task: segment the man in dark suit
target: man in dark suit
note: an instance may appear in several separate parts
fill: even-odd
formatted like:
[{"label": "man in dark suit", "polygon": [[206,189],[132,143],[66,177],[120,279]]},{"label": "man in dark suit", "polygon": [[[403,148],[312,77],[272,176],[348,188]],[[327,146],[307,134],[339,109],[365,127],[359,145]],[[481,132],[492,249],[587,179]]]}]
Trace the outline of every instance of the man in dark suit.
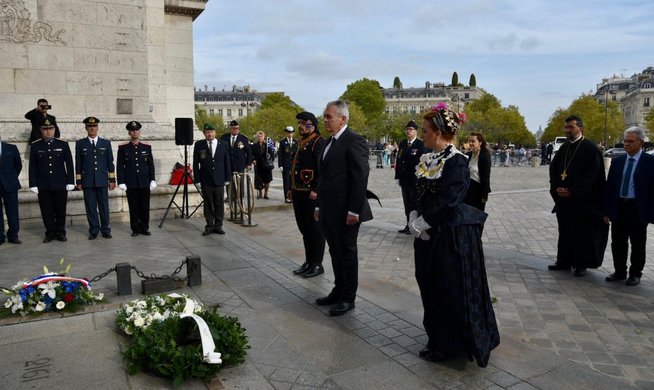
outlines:
[{"label": "man in dark suit", "polygon": [[76,181],[78,189],[83,190],[87,218],[89,225],[89,240],[95,239],[100,231],[104,238],[112,238],[109,222],[109,215],[108,190],[114,190],[116,185],[114,161],[111,142],[98,136],[98,129],[99,119],[92,117],[88,117],[83,120],[88,136],[76,142]]},{"label": "man in dark suit", "polygon": [[358,283],[358,268],[357,241],[359,228],[361,223],[372,219],[372,213],[366,197],[369,169],[367,144],[364,138],[352,131],[347,124],[349,117],[347,102],[338,100],[328,103],[324,112],[324,125],[331,136],[323,151],[319,167],[318,203],[313,217],[319,221],[328,244],[335,278],[333,288],[329,295],[316,299],[317,305],[336,305],[328,312],[332,316],[342,315],[353,309]]},{"label": "man in dark suit", "polygon": [[295,154],[297,150],[297,145],[298,141],[293,139],[293,134],[294,130],[292,126],[287,126],[284,130],[286,133],[286,138],[280,141],[279,145],[278,162],[278,167],[282,170],[283,188],[286,203],[291,203],[291,199],[287,195],[291,188],[291,168]]},{"label": "man in dark suit", "polygon": [[[19,182],[18,177],[22,169],[22,164],[20,155],[16,146],[5,142],[0,142],[0,245],[6,241],[16,244],[22,244],[18,237],[19,227],[18,196],[18,191],[21,187]],[[8,229],[5,236],[4,226],[3,207],[4,203],[4,211],[7,215]]]},{"label": "man in dark suit", "polygon": [[[231,172],[236,172],[243,173],[247,167],[248,171],[252,166],[253,157],[250,142],[248,138],[240,133],[240,128],[239,123],[235,120],[230,121],[230,133],[227,133],[221,136],[221,140],[227,145],[229,153]],[[227,191],[229,194],[231,178],[230,176],[227,181]]]},{"label": "man in dark suit", "polygon": [[204,127],[205,140],[197,141],[194,146],[193,160],[194,180],[196,185],[200,186],[204,200],[204,211],[206,222],[205,231],[201,234],[207,236],[212,233],[221,234],[225,234],[223,229],[224,209],[224,186],[228,184],[231,177],[231,164],[229,156],[229,151],[226,143],[215,138],[216,128],[208,122]]},{"label": "man in dark suit", "polygon": [[131,121],[126,125],[131,141],[119,146],[116,159],[116,170],[118,187],[126,192],[129,207],[130,225],[133,237],[139,234],[150,236],[149,226],[150,198],[151,192],[156,186],[152,149],[150,145],[140,142],[140,131],[142,127],[141,123],[137,121]]},{"label": "man in dark suit", "polygon": [[30,144],[41,139],[41,123],[46,119],[53,125],[55,130],[54,137],[56,138],[60,138],[60,131],[56,122],[56,118],[48,113],[48,111],[51,107],[46,99],[42,98],[37,100],[37,106],[35,109],[31,110],[25,114],[25,118],[31,121],[32,129],[28,143]]},{"label": "man in dark suit", "polygon": [[406,219],[405,227],[397,232],[411,235],[408,227],[409,215],[412,210],[416,210],[413,204],[413,192],[417,178],[415,174],[415,169],[419,162],[420,156],[426,152],[423,141],[417,138],[418,125],[412,120],[407,123],[405,130],[407,136],[406,140],[401,141],[398,147],[395,171],[395,178],[401,188],[402,195]]},{"label": "man in dark suit", "polygon": [[[645,133],[643,129],[637,126],[628,128],[624,133],[624,148],[627,154],[613,159],[609,170],[604,201],[605,223],[612,224],[611,232],[614,273],[606,277],[606,281],[617,281],[626,279],[625,285],[632,286],[639,284],[646,258],[646,251],[647,225],[654,222],[654,157],[642,151],[642,147],[645,140]],[[631,263],[627,277],[627,257],[629,240],[631,244]]]},{"label": "man in dark suit", "polygon": [[48,243],[55,239],[63,242],[67,241],[65,226],[65,222],[67,203],[67,192],[74,189],[75,176],[72,155],[68,143],[54,137],[55,131],[54,125],[46,119],[41,126],[42,139],[32,143],[29,159],[29,184],[30,190],[38,195],[38,199],[44,225],[46,229],[44,243]]}]

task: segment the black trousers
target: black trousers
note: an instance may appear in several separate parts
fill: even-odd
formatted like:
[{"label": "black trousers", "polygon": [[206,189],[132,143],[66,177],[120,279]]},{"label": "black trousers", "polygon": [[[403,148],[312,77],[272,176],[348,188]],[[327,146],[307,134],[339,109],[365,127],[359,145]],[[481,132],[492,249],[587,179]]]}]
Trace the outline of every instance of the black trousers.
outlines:
[{"label": "black trousers", "polygon": [[132,232],[139,233],[143,233],[149,230],[150,197],[151,190],[148,187],[144,188],[137,188],[127,189],[126,193],[129,207],[130,225]]},{"label": "black trousers", "polygon": [[293,206],[296,222],[299,230],[302,235],[305,252],[306,262],[312,265],[321,264],[324,256],[325,243],[325,239],[322,234],[319,224],[314,218],[314,212],[316,204],[316,200],[309,199],[310,191],[293,191]]},{"label": "black trousers", "polygon": [[54,190],[50,191],[44,190],[40,190],[38,194],[38,199],[44,225],[46,229],[46,237],[50,239],[54,239],[58,237],[66,237],[65,222],[67,203],[67,192],[64,188],[63,190]]},{"label": "black trousers", "polygon": [[291,168],[289,167],[283,167],[282,175],[283,183],[283,184],[284,197],[286,200],[288,192],[291,188],[291,174],[290,176]]},{"label": "black trousers", "polygon": [[401,190],[404,207],[407,225],[408,225],[409,217],[410,212],[416,209],[414,205],[413,196],[414,189],[413,186],[401,186]]},{"label": "black trousers", "polygon": [[206,223],[205,229],[210,230],[222,228],[224,216],[224,186],[220,186],[202,185],[202,192],[204,200],[204,204],[203,206]]},{"label": "black trousers", "polygon": [[334,273],[334,287],[329,295],[343,302],[354,302],[356,297],[356,293],[358,286],[358,255],[357,240],[360,223],[353,225],[346,225],[344,222],[336,224],[322,224],[322,228],[327,242],[329,246],[329,250],[332,261],[332,265]]},{"label": "black trousers", "polygon": [[641,277],[646,259],[646,250],[647,224],[642,224],[639,220],[639,215],[638,208],[635,201],[628,201],[620,204],[618,213],[618,217],[616,221],[612,221],[611,236],[612,242],[611,246],[614,265],[615,273],[619,275],[627,275],[627,260],[629,241],[631,242],[631,252],[629,274],[631,276]]},{"label": "black trousers", "polygon": [[7,216],[8,228],[6,235],[6,238],[11,239],[18,239],[19,225],[18,196],[18,191],[5,192],[0,184],[0,243],[5,241],[3,212],[2,211],[4,202],[4,210]]}]

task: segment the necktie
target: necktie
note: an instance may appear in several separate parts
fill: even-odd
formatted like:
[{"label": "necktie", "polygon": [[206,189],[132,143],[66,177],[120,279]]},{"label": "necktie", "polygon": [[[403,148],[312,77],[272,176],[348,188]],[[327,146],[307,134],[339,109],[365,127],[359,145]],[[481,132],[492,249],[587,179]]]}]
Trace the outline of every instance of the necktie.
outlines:
[{"label": "necktie", "polygon": [[231,146],[233,147],[235,143],[236,137],[237,136],[232,136],[231,139]]},{"label": "necktie", "polygon": [[93,150],[96,150],[95,140],[92,140],[92,146]]},{"label": "necktie", "polygon": [[634,158],[630,157],[628,160],[629,162],[625,173],[623,179],[621,194],[622,197],[627,197],[629,192],[630,181],[631,177],[631,173],[633,168]]},{"label": "necktie", "polygon": [[214,157],[215,153],[215,145],[216,141],[214,140],[212,141],[211,141],[210,145],[212,158]]},{"label": "necktie", "polygon": [[336,138],[332,136],[330,139],[330,141],[325,148],[325,149],[323,156],[323,160],[327,154],[329,150],[333,145],[336,141]]}]

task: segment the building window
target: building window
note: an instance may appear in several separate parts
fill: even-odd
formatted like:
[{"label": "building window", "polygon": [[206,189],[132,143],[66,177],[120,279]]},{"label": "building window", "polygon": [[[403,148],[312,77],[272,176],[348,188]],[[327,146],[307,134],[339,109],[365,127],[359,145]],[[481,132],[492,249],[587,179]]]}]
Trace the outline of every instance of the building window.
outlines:
[{"label": "building window", "polygon": [[465,93],[464,96],[465,99],[469,99],[470,96],[469,93]]},{"label": "building window", "polygon": [[394,113],[398,111],[398,107],[394,106],[393,109],[393,111]]},{"label": "building window", "polygon": [[214,114],[214,109],[209,109],[209,115],[213,116]]},{"label": "building window", "polygon": [[385,111],[387,114],[390,112],[390,107],[388,106],[386,106]]},{"label": "building window", "polygon": [[243,115],[243,109],[239,109],[238,112],[239,117],[242,117]]},{"label": "building window", "polygon": [[208,100],[210,101],[214,101],[214,98],[213,97],[209,97]]},{"label": "building window", "polygon": [[250,115],[252,111],[252,109],[248,108],[247,111],[247,115]]},{"label": "building window", "polygon": [[227,117],[231,117],[232,115],[232,111],[231,109],[227,109]]},{"label": "building window", "polygon": [[643,89],[647,89],[652,88],[652,84],[650,83],[646,83],[643,85]]},{"label": "building window", "polygon": [[650,105],[650,98],[645,96],[644,101],[643,107],[649,107]]},{"label": "building window", "polygon": [[223,114],[223,109],[218,109],[218,115],[222,116]]},{"label": "building window", "polygon": [[616,101],[617,100],[617,96],[614,94],[612,94],[612,101]]},{"label": "building window", "polygon": [[412,113],[416,113],[416,107],[415,105],[411,107],[411,111]]},{"label": "building window", "polygon": [[425,106],[421,105],[420,108],[420,112],[424,112],[425,110]]},{"label": "building window", "polygon": [[408,107],[406,106],[403,107],[403,112],[406,113],[408,112]]}]

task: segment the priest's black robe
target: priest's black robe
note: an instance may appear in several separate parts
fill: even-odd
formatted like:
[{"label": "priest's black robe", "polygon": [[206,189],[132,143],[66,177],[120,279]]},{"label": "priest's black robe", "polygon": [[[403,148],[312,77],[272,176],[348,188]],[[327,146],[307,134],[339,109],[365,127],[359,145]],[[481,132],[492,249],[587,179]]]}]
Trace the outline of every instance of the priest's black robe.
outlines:
[{"label": "priest's black robe", "polygon": [[[605,183],[605,172],[603,158],[599,149],[592,141],[583,138],[573,143],[568,141],[562,145],[550,164],[550,192],[555,204],[552,212],[556,214],[559,232],[556,264],[564,267],[581,268],[597,268],[601,266],[608,239],[608,233],[609,227],[603,222],[602,202]],[[572,195],[567,198],[559,196],[556,189],[560,187],[568,188]]]}]

